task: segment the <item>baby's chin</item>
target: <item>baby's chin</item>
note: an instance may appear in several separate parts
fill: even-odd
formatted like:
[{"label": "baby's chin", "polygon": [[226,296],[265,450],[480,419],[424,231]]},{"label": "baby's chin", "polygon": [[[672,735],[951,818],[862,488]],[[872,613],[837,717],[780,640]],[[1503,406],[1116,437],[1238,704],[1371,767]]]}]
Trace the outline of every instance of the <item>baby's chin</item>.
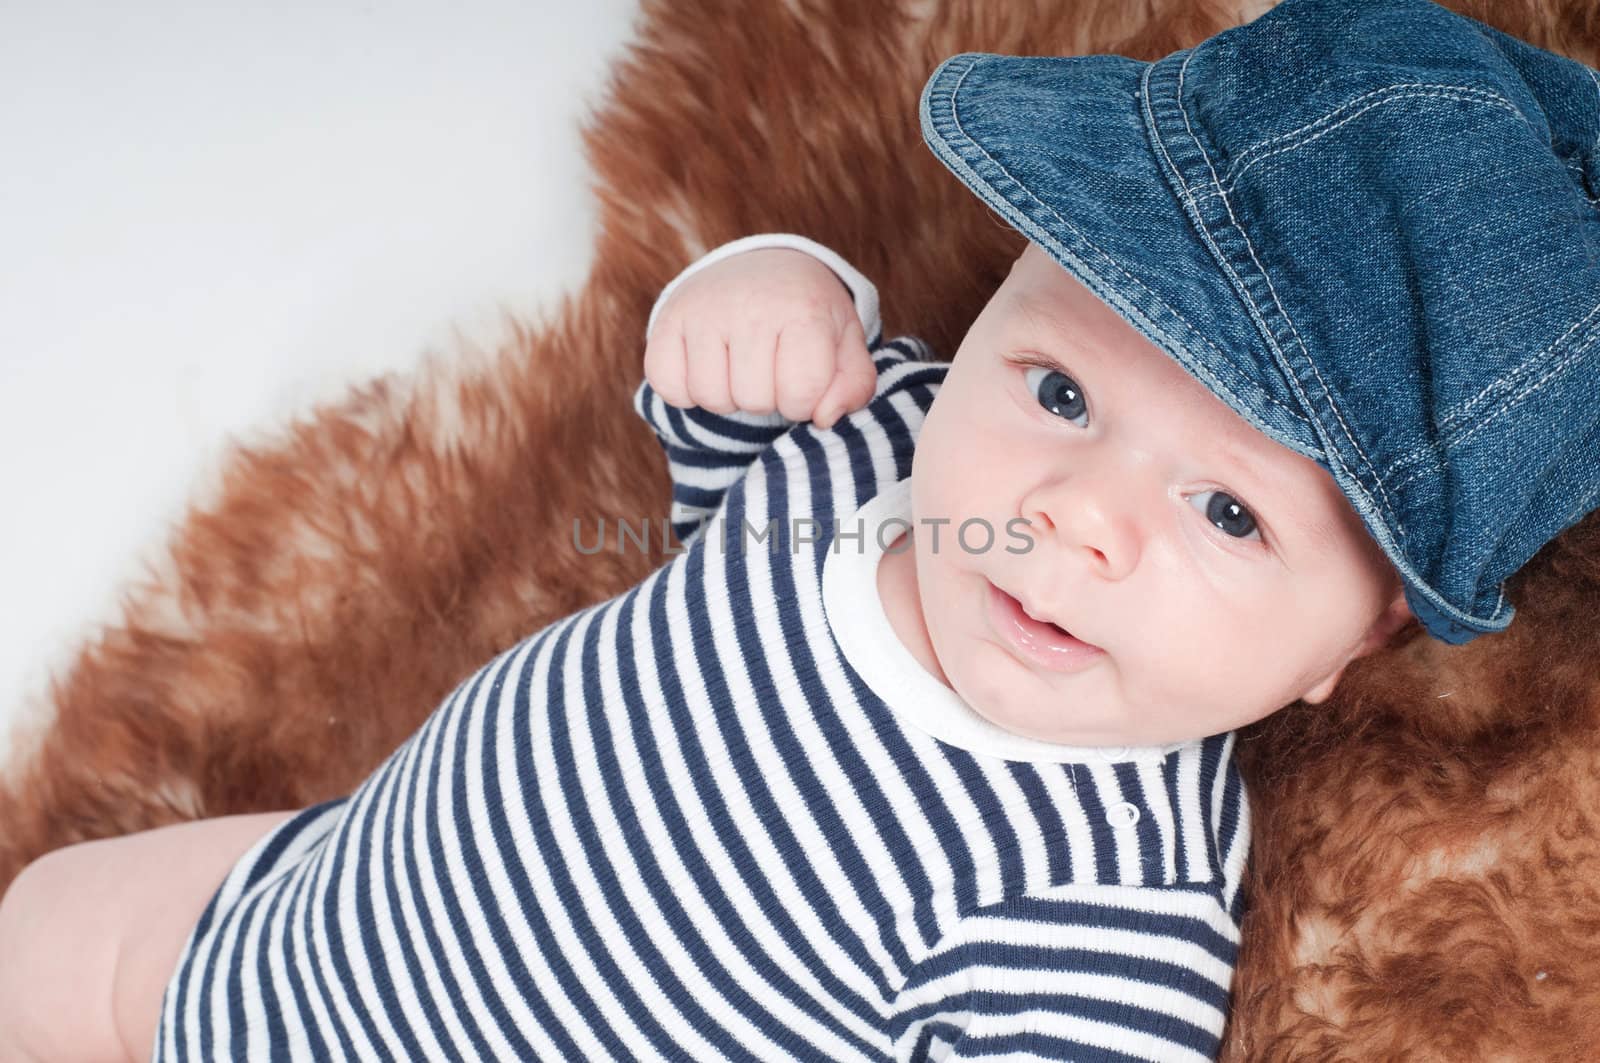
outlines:
[{"label": "baby's chin", "polygon": [[[1192,706],[1182,706],[1170,712],[1154,712],[1130,704],[1123,689],[1111,686],[1110,676],[1096,676],[1093,682],[1066,685],[1081,686],[1082,690],[1052,689],[1031,692],[1020,687],[998,689],[967,671],[959,670],[950,676],[952,688],[975,713],[1007,732],[1042,742],[1084,748],[1152,747],[1191,741],[1238,727],[1225,720],[1205,734],[1192,734],[1181,725],[1196,718]],[[1007,656],[1004,661],[970,660],[964,663],[972,670],[1010,666],[1017,671],[1008,678],[1038,677]],[[1075,679],[1088,678],[1082,672]]]},{"label": "baby's chin", "polygon": [[[1073,715],[1069,708],[1070,694],[1058,691],[1025,689],[1036,676],[997,647],[986,647],[994,651],[965,662],[965,668],[946,672],[952,689],[973,712],[1006,732],[1039,741],[1072,746],[1116,746],[1132,744],[1114,723],[1111,727],[1099,726],[1090,718],[1099,713],[1080,711]],[[1000,688],[991,680],[1002,676]]]}]

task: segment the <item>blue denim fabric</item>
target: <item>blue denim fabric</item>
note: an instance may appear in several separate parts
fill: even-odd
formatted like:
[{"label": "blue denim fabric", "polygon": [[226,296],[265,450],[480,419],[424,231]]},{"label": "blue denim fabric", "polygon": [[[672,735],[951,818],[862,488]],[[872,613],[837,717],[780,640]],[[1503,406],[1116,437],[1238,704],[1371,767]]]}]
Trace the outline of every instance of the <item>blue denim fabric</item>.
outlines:
[{"label": "blue denim fabric", "polygon": [[1328,469],[1405,581],[1408,603],[1433,636],[1455,644],[1505,628],[1513,614],[1502,583],[1548,541],[1600,504],[1600,77],[1587,66],[1534,47],[1426,0],[1286,0],[1255,20],[1149,64],[1121,56],[1017,57],[966,52],[940,64],[921,94],[922,133],[932,150],[965,184],[1256,428]]}]

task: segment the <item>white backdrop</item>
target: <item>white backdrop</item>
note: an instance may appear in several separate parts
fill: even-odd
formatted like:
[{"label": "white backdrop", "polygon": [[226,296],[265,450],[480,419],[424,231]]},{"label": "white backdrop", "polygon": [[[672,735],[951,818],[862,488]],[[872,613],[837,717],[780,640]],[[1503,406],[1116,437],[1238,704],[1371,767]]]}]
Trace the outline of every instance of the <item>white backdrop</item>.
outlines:
[{"label": "white backdrop", "polygon": [[261,441],[290,417],[374,374],[416,365],[426,350],[492,349],[501,337],[501,311],[532,321],[585,278],[597,221],[577,133],[632,31],[638,0],[343,1],[261,4],[208,0],[0,0],[0,644],[0,756],[14,722],[43,720],[46,680],[98,624],[115,619],[118,596],[155,556],[188,498],[205,494],[227,440]]}]

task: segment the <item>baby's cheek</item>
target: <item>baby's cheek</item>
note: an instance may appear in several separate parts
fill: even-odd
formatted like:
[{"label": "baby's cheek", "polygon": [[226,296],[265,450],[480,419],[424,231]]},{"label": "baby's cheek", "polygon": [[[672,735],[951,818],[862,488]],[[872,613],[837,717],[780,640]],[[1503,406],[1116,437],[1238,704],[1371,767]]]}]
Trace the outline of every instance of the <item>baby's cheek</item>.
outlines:
[{"label": "baby's cheek", "polygon": [[996,661],[980,658],[975,655],[963,658],[952,654],[952,667],[946,671],[946,675],[958,696],[992,722],[1009,730],[1014,730],[1018,723],[1016,707],[1013,702],[1016,690],[1001,679],[1002,673]]},{"label": "baby's cheek", "polygon": [[1252,713],[1257,719],[1295,700],[1302,690],[1308,657],[1313,656],[1314,637],[1308,638],[1303,616],[1283,615],[1268,612],[1251,616],[1228,629],[1226,641],[1212,648],[1225,670],[1224,678],[1236,701],[1236,711]]},{"label": "baby's cheek", "polygon": [[941,445],[934,445],[925,454],[920,447],[913,466],[913,513],[921,532],[931,545],[934,528],[921,522],[942,518],[952,522],[937,529],[939,553],[944,553],[953,534],[953,524],[961,520],[963,500],[969,500],[973,485],[970,471],[959,457]]}]

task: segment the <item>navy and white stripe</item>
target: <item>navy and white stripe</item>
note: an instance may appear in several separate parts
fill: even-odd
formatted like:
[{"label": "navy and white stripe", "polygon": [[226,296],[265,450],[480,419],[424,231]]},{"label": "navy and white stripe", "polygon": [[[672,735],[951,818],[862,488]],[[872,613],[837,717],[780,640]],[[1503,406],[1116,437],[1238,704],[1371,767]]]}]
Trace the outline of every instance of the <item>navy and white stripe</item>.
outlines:
[{"label": "navy and white stripe", "polygon": [[[723,550],[702,528],[686,550],[630,591],[534,633],[469,676],[354,794],[292,816],[237,863],[188,941],[165,998],[155,1060],[628,1060],[1213,1059],[1219,1046],[1238,941],[1249,812],[1228,734],[1186,744],[1160,761],[1033,763],[972,754],[904,724],[909,707],[866,685],[831,635],[820,593],[831,523],[909,472],[916,435],[945,371],[917,340],[874,344],[879,383],[873,401],[826,431],[757,417],[670,410],[643,384],[635,403],[672,450],[676,516],[777,521],[778,549]],[[797,513],[820,520],[818,542],[796,546],[786,524]],[[1126,802],[1142,812],[1132,827],[1109,821],[1106,810]]]}]

